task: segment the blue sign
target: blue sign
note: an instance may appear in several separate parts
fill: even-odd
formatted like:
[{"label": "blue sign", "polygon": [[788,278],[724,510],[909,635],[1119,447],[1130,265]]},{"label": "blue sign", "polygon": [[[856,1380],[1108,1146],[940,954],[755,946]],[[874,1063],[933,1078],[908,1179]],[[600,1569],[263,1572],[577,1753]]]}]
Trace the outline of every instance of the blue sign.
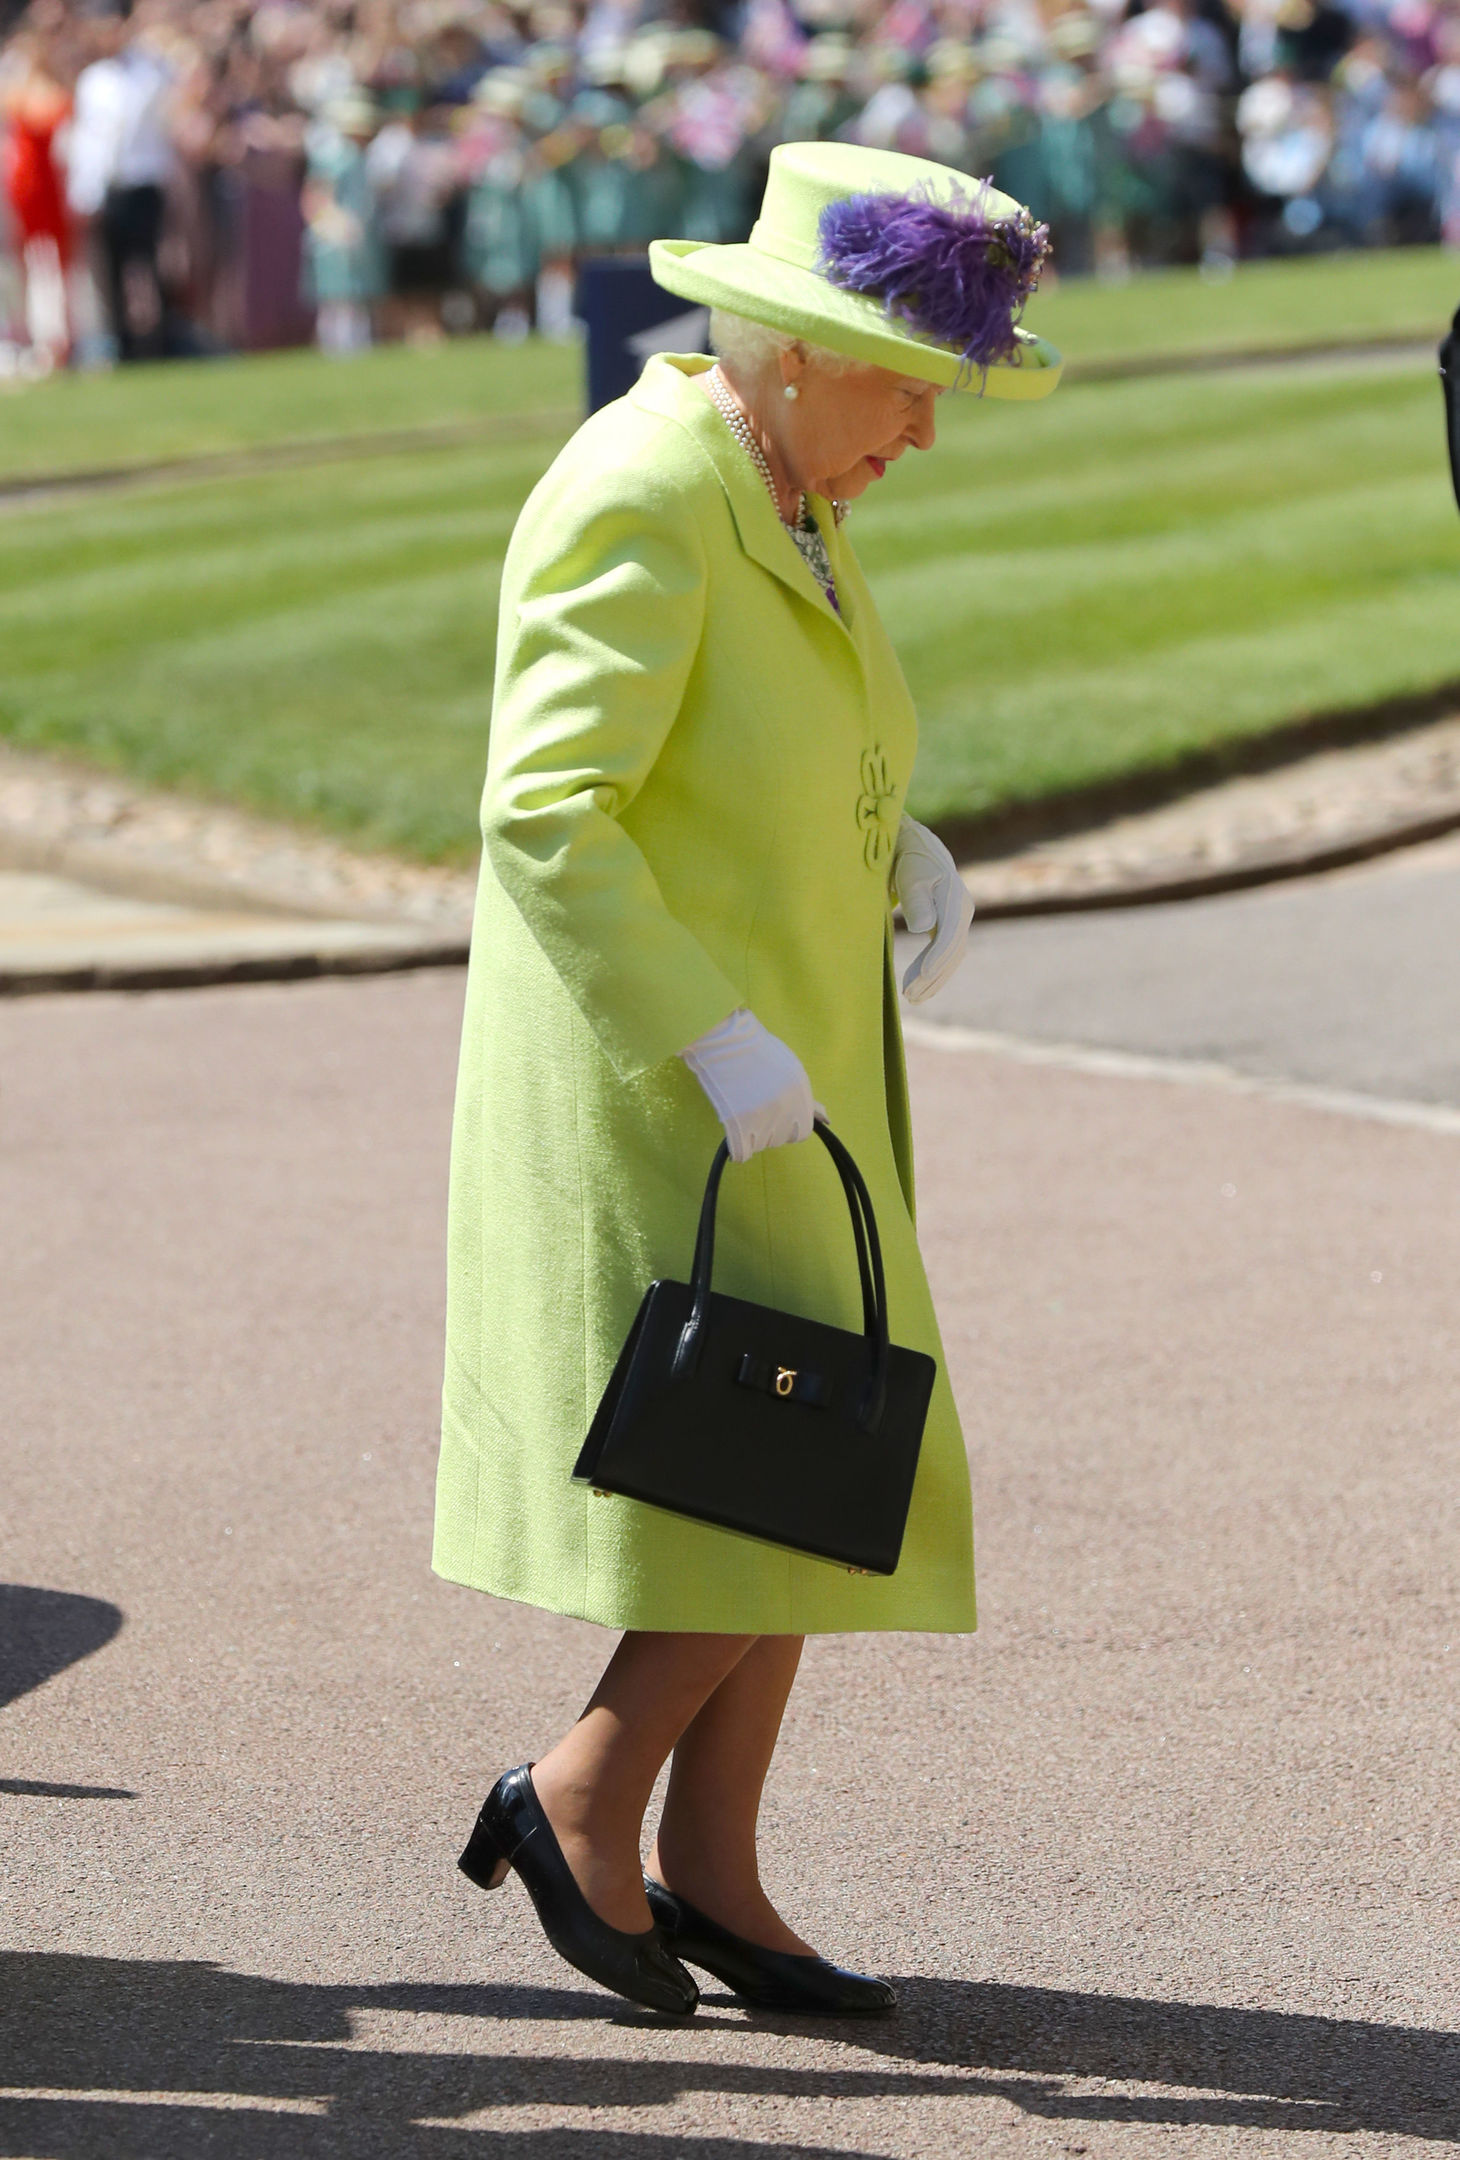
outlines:
[{"label": "blue sign", "polygon": [[648,357],[659,351],[700,352],[708,350],[709,309],[689,307],[653,282],[646,256],[612,256],[586,259],[580,267],[575,311],[586,327],[587,408],[590,413],[626,394],[636,381]]}]

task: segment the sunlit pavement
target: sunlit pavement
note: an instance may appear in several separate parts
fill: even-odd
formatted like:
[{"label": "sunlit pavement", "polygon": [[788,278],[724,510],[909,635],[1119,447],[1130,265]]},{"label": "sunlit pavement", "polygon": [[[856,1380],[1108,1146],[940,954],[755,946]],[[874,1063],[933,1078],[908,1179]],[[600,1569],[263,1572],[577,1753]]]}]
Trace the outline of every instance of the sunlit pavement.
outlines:
[{"label": "sunlit pavement", "polygon": [[933,1024],[960,1023],[1022,1037],[1224,1063],[1241,1071],[1396,1098],[1460,1105],[1460,840],[1452,838],[1381,859],[1362,868],[1191,903],[976,925],[967,960],[945,994],[917,1012]]},{"label": "sunlit pavement", "polygon": [[1228,934],[1151,914],[989,927],[950,1002],[964,1032],[1122,1045],[1139,1057],[1118,1074],[956,1044],[912,1047],[924,1241],[975,1465],[983,1620],[977,1638],[830,1638],[811,1645],[766,1809],[766,1878],[789,1912],[825,1948],[897,1977],[904,2009],[885,2025],[747,2019],[713,1989],[692,2026],[659,2025],[581,1983],[542,1946],[519,1888],[486,1900],[452,1866],[487,1781],[545,1744],[577,1710],[608,1645],[599,1631],[442,1585],[428,1574],[446,1140],[462,981],[456,974],[22,1001],[0,1010],[3,1427],[4,1657],[0,2154],[87,2160],[474,2160],[474,2156],[1118,2155],[1415,2151],[1460,2137],[1460,2042],[1453,1997],[1456,1592],[1455,1393],[1460,1235],[1453,1134],[1159,1075],[1165,1058],[1289,1074],[1317,1090],[1455,1103],[1454,875],[1411,868],[1361,888],[1359,877],[1220,903]]}]

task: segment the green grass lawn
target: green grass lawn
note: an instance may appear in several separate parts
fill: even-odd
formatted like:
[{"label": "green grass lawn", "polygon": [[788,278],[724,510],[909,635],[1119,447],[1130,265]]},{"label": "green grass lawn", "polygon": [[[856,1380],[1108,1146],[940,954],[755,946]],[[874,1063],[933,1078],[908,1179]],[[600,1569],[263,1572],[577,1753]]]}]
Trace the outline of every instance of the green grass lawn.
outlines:
[{"label": "green grass lawn", "polygon": [[1089,280],[1067,282],[1035,298],[1025,319],[1067,353],[1073,369],[1162,356],[1180,357],[1404,337],[1437,343],[1460,302],[1460,257],[1435,248],[1358,252],[1292,262],[1268,261],[1243,266],[1228,278],[1214,281],[1186,269],[1144,274],[1127,285],[1101,285]]},{"label": "green grass lawn", "polygon": [[881,499],[857,542],[918,698],[923,730],[916,789],[921,813],[935,821],[974,817],[1000,806],[1169,768],[1196,752],[1237,753],[1244,740],[1305,717],[1455,684],[1460,704],[1460,529],[1444,463],[1438,388],[1428,370],[1334,367],[1073,387],[1043,406],[959,416],[934,457],[898,467],[899,492]]},{"label": "green grass lawn", "polygon": [[[1334,363],[1079,385],[1035,407],[945,399],[937,452],[904,460],[856,511],[851,531],[907,669],[924,721],[913,808],[943,822],[1163,768],[1196,751],[1224,752],[1300,717],[1460,682],[1460,523],[1448,490],[1435,376],[1421,364]],[[566,429],[546,424],[464,444],[14,503],[0,518],[0,733],[437,860],[469,857],[487,737],[499,566],[519,503]],[[458,350],[438,357],[389,353],[361,365],[391,378],[392,413],[430,417],[429,384],[466,381]],[[544,373],[564,356],[514,353],[512,384],[482,367],[482,411],[550,410]],[[297,369],[297,387],[273,407],[296,415],[321,383],[364,384],[365,373],[302,357],[254,364],[274,388]],[[150,385],[180,430],[198,383],[227,375],[213,367],[117,382],[140,415]]]},{"label": "green grass lawn", "polygon": [[582,400],[582,360],[576,347],[536,343],[508,347],[482,337],[424,349],[388,345],[343,362],[306,350],[216,361],[140,366],[99,375],[64,375],[16,390],[0,389],[0,480],[130,467],[165,460],[397,430],[484,423],[489,427],[571,426]]},{"label": "green grass lawn", "polygon": [[[576,348],[535,344],[514,348],[474,338],[423,351],[392,346],[340,363],[307,352],[120,371],[109,376],[65,377],[0,394],[0,479],[120,467],[295,441],[443,425],[571,420],[581,400],[581,362]],[[1066,352],[1072,369],[1155,359],[1391,336],[1436,341],[1460,299],[1460,260],[1432,247],[1246,266],[1226,281],[1210,282],[1188,269],[1145,275],[1119,287],[1074,281],[1036,298],[1028,318]]]}]

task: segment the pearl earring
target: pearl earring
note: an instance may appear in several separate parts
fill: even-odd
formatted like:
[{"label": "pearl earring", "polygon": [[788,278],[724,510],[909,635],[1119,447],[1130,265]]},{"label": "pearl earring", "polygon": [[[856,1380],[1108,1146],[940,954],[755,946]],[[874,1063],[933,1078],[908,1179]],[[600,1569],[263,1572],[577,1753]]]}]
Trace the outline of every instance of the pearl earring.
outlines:
[{"label": "pearl earring", "polygon": [[796,401],[799,397],[799,387],[794,383],[787,383],[784,387],[784,396],[789,401]]}]

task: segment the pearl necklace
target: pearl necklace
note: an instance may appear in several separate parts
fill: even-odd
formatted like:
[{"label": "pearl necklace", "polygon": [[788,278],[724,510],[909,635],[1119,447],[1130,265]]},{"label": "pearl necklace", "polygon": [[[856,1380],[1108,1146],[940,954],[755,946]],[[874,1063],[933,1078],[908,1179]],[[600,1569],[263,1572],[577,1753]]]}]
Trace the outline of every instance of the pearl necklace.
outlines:
[{"label": "pearl necklace", "polygon": [[768,462],[744,414],[735,399],[720,369],[716,367],[709,372],[707,385],[712,399],[736,439],[758,469],[782,523],[791,528],[800,527],[805,517],[805,494],[798,493],[794,517],[787,521],[781,512],[779,497]]}]

